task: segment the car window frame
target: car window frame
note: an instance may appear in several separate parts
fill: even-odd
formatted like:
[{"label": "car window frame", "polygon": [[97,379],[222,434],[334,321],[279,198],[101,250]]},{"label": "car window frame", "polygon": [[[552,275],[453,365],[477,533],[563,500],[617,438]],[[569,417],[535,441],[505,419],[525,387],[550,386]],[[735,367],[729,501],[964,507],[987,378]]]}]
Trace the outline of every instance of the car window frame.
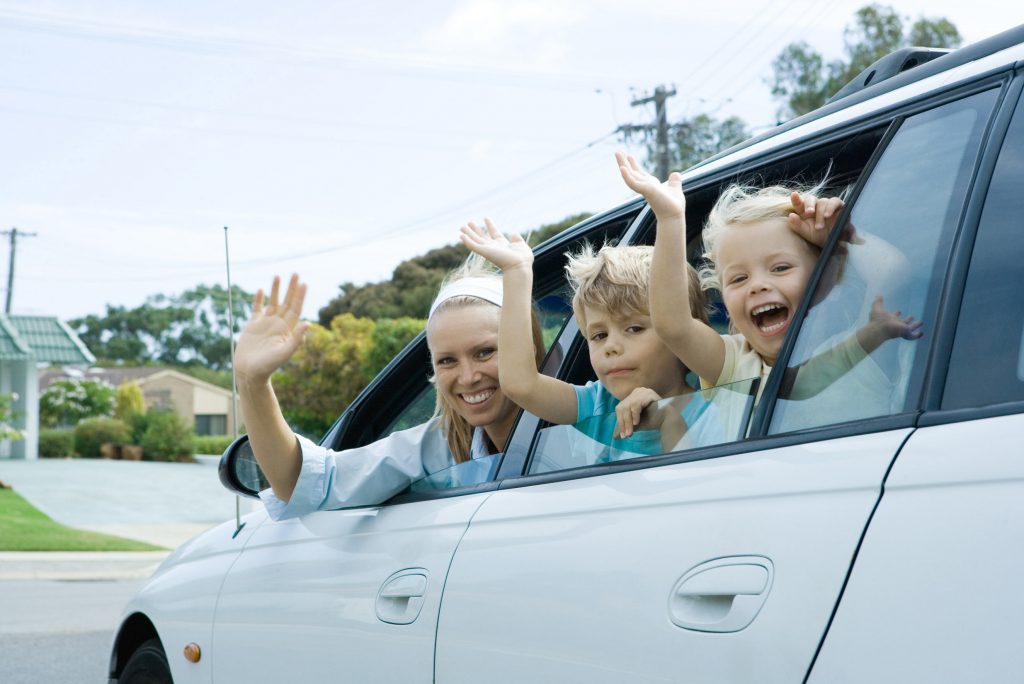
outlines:
[{"label": "car window frame", "polygon": [[[999,151],[1013,108],[1006,114],[1008,93],[1017,81],[1011,66],[1002,70],[986,73],[971,81],[940,89],[902,103],[883,114],[877,113],[844,127],[839,126],[795,142],[758,158],[756,166],[749,158],[710,174],[683,180],[686,188],[702,189],[792,159],[808,148],[822,147],[885,126],[886,131],[858,178],[852,199],[844,210],[843,222],[852,209],[871,172],[906,118],[991,89],[1000,89],[982,134],[965,201],[946,256],[950,268],[962,260],[965,236],[969,233],[972,244],[980,212],[976,188],[981,181],[988,183]],[[925,378],[914,408],[901,413],[821,426],[795,432],[773,435],[766,434],[781,380],[781,372],[768,377],[761,404],[755,411],[747,437],[736,442],[539,474],[509,475],[500,480],[498,490],[529,486],[716,458],[826,440],[916,426],[924,410],[935,400],[935,367],[948,359],[948,349],[939,340],[951,346],[951,326],[948,320],[949,298],[962,292],[964,274],[947,273],[938,301],[935,333],[923,362]],[[623,244],[634,244],[638,236],[654,222],[653,212],[646,205],[622,240]],[[820,259],[798,313],[801,321],[827,260]],[[785,368],[799,332],[798,325],[787,338],[775,367]],[[839,235],[830,236],[826,254],[830,254]],[[536,430],[530,437],[531,447],[536,441]],[[1000,133],[1001,116],[1007,120]],[[998,132],[998,142],[992,138]]]}]

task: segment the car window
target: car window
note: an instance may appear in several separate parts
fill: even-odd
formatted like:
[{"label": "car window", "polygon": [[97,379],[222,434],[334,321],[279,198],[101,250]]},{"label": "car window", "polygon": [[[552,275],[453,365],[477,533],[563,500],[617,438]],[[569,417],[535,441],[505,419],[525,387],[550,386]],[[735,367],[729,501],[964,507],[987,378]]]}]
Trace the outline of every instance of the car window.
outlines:
[{"label": "car window", "polygon": [[1024,105],[1019,103],[1000,152],[981,217],[963,298],[941,408],[955,409],[1024,400],[1024,297],[1020,288],[1024,282],[1024,235],[1020,229],[1024,213]]},{"label": "car window", "polygon": [[613,412],[591,417],[576,424],[551,426],[540,431],[528,474],[536,474],[613,462],[731,442],[742,437],[756,393],[758,379],[750,379],[676,397],[666,398],[647,407],[643,421],[631,437],[624,439],[613,438],[617,415]]},{"label": "car window", "polygon": [[952,239],[958,227],[989,116],[999,93],[993,89],[910,117],[903,122],[866,181],[844,228],[846,238],[836,247],[818,283],[789,360],[771,420],[771,434],[904,412],[915,407]]}]

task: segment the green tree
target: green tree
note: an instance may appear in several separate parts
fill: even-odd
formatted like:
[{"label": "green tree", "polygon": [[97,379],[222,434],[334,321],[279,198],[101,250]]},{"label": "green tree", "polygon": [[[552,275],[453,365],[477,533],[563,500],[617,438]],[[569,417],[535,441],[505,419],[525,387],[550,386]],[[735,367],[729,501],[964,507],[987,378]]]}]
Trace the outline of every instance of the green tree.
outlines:
[{"label": "green tree", "polygon": [[51,384],[40,394],[39,405],[40,422],[43,427],[73,427],[86,418],[98,417],[109,417],[113,415],[115,398],[115,389],[105,382],[94,379],[71,379],[58,379]]},{"label": "green tree", "polygon": [[823,56],[803,41],[790,44],[783,49],[772,63],[773,73],[770,82],[772,95],[781,103],[779,115],[783,119],[804,114],[820,107],[838,90],[878,59],[899,48],[910,46],[954,48],[962,44],[962,38],[955,25],[945,18],[920,18],[908,24],[909,18],[902,17],[891,7],[872,3],[856,11],[853,22],[844,29],[844,58],[826,62]]},{"label": "green tree", "polygon": [[[230,340],[228,334],[227,289],[219,285],[201,285],[178,295],[169,296],[161,294],[148,297],[143,304],[135,308],[107,305],[105,314],[87,316],[69,322],[97,358],[120,365],[142,365],[152,362],[177,366],[198,365],[216,370],[228,369],[230,361]],[[231,291],[236,333],[251,314],[252,295],[235,285]]]}]

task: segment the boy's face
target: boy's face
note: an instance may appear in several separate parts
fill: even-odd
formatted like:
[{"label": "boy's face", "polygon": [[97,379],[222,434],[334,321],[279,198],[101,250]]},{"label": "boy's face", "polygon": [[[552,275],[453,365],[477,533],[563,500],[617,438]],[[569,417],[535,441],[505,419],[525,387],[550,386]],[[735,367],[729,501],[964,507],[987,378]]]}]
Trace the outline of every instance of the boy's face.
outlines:
[{"label": "boy's face", "polygon": [[591,363],[600,381],[611,394],[621,401],[637,388],[643,387],[653,390],[663,398],[683,394],[685,387],[685,370],[683,365],[662,342],[653,329],[649,315],[628,313],[618,316],[601,309],[584,306],[583,311],[586,318],[586,335]]},{"label": "boy's face", "polygon": [[730,226],[720,238],[717,259],[717,267],[722,285],[723,300],[732,323],[767,364],[774,365],[785,336],[817,261],[817,249],[791,231],[784,219],[773,219],[763,222]]}]

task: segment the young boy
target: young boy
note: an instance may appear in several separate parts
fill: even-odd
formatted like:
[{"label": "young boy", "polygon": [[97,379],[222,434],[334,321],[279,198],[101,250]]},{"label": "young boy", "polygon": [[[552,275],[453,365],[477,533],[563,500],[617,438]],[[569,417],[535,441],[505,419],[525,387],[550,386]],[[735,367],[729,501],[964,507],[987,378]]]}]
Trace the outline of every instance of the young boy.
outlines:
[{"label": "young boy", "polygon": [[[694,391],[686,382],[687,369],[665,345],[652,329],[647,298],[653,247],[604,247],[596,254],[589,248],[571,257],[566,269],[574,290],[573,307],[579,326],[587,341],[591,363],[599,381],[579,387],[537,372],[530,330],[533,253],[519,235],[506,239],[488,218],[485,229],[471,223],[461,229],[461,239],[468,248],[495,263],[504,273],[504,300],[499,328],[499,376],[504,393],[522,408],[553,424],[573,425],[593,439],[617,450],[634,454],[655,454],[724,441],[703,400],[684,401]],[[707,322],[704,297],[697,284],[696,273],[689,267],[691,315]],[[671,409],[664,407],[642,420],[645,407],[666,397],[682,397]]]}]

